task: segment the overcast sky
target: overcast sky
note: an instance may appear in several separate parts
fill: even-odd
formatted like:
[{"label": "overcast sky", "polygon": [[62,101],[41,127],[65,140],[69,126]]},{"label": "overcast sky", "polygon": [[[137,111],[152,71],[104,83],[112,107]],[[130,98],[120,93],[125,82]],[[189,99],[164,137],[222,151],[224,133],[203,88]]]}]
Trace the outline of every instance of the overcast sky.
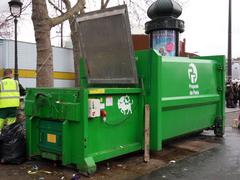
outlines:
[{"label": "overcast sky", "polygon": [[[185,21],[185,32],[181,34],[181,39],[186,38],[186,44],[187,42],[186,50],[189,52],[196,52],[200,55],[221,55],[219,54],[227,55],[227,35],[228,23],[227,19],[228,15],[228,0],[179,0],[185,2],[182,15],[179,18]],[[233,49],[232,51],[233,57],[240,57],[240,22],[238,18],[240,15],[239,6],[240,8],[240,0],[232,0],[233,8],[232,37],[233,35],[232,45]],[[19,25],[19,40],[23,41],[34,42],[34,34],[30,18],[29,16],[21,16],[21,21]],[[8,11],[8,0],[0,0],[0,11],[7,9]],[[140,28],[136,33],[144,32],[144,21],[143,24]],[[58,37],[52,38],[55,44],[59,42]],[[122,0],[115,0],[121,4]],[[146,9],[149,7],[141,7]],[[90,0],[86,1],[90,3]]]},{"label": "overcast sky", "polygon": [[[190,0],[185,4],[183,8],[183,14],[179,17],[185,21],[185,32],[180,36],[186,38],[187,47],[187,51],[192,52],[197,52],[201,55],[222,54],[227,54],[228,17],[228,0]],[[233,57],[240,56],[240,52],[237,47],[238,47],[237,41],[239,41],[239,37],[240,33],[239,29],[240,23],[235,17],[239,17],[238,10],[234,7],[239,7],[240,3],[239,0],[233,0],[233,35]]]}]

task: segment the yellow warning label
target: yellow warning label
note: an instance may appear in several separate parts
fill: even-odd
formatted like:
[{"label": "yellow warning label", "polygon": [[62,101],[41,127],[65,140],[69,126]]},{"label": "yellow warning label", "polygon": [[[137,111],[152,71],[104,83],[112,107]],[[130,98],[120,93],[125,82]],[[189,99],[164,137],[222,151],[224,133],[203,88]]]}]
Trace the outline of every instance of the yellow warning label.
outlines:
[{"label": "yellow warning label", "polygon": [[89,94],[104,94],[105,93],[105,89],[89,89]]},{"label": "yellow warning label", "polygon": [[54,134],[47,134],[47,141],[51,143],[56,143],[56,135]]}]

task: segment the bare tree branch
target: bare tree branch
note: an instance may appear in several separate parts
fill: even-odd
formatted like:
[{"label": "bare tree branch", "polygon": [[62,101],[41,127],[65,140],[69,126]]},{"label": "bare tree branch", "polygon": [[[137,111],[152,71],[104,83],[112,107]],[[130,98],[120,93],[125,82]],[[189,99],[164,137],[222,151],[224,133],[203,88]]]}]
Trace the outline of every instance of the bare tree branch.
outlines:
[{"label": "bare tree branch", "polygon": [[106,0],[104,3],[104,0],[101,0],[101,9],[105,9],[107,6],[110,0]]},{"label": "bare tree branch", "polygon": [[64,14],[64,12],[56,5],[50,0],[48,0],[49,4],[53,6],[53,8],[60,12],[62,14]]},{"label": "bare tree branch", "polygon": [[67,10],[69,10],[71,8],[71,4],[69,0],[61,0],[63,1],[65,5]]},{"label": "bare tree branch", "polygon": [[103,9],[104,4],[104,0],[101,0],[101,9]]},{"label": "bare tree branch", "polygon": [[60,16],[53,18],[49,19],[49,24],[52,28],[53,27],[59,24],[68,19],[81,10],[85,8],[85,1],[81,0],[78,0],[74,7],[69,10]]},{"label": "bare tree branch", "polygon": [[130,7],[132,4],[132,8],[133,6],[135,10],[136,9],[140,10],[144,12],[147,12],[147,9],[143,8],[139,5],[140,4],[132,0],[130,0],[129,4],[130,2]]},{"label": "bare tree branch", "polygon": [[[74,66],[76,76],[75,81],[75,86],[78,87],[79,87],[79,80],[80,74],[79,76],[80,70],[80,65],[79,60],[82,56],[81,47],[80,49],[79,35],[77,27],[77,23],[76,20],[75,15],[77,15],[79,12],[76,12],[76,13],[68,19],[70,25],[71,33],[71,37],[73,48]],[[63,0],[63,1],[65,5],[67,10],[69,10],[71,9],[71,5],[70,0]],[[84,9],[83,7],[80,11],[80,13],[84,13]],[[85,0],[82,0],[82,5],[86,6],[85,5]]]},{"label": "bare tree branch", "polygon": [[13,27],[12,23],[8,22],[14,18],[10,15],[6,15],[9,13],[2,13],[4,14],[0,14],[0,37],[4,39],[5,38],[11,38],[13,32],[13,28],[11,27]]},{"label": "bare tree branch", "polygon": [[23,6],[22,11],[23,12],[31,5],[31,1],[30,1],[25,5]]}]

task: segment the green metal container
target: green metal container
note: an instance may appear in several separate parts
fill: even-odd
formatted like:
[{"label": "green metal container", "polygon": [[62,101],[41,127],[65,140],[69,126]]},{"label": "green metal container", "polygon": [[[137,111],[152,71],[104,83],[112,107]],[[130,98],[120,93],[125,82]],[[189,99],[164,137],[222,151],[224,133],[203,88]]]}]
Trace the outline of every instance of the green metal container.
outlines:
[{"label": "green metal container", "polygon": [[[75,164],[79,170],[91,173],[95,171],[96,167],[95,163],[101,161],[139,150],[143,148],[143,136],[144,100],[141,88],[138,87],[138,80],[131,38],[130,29],[126,5],[124,5],[93,12],[85,13],[77,18],[79,27],[80,43],[83,57],[80,61],[80,84],[81,88],[72,89],[38,88],[28,89],[25,104],[27,128],[27,142],[28,156],[32,157],[38,155],[45,158],[55,160],[61,160],[64,165]],[[96,29],[104,29],[100,35]],[[112,39],[112,34],[116,35]]]},{"label": "green metal container", "polygon": [[[95,162],[97,162],[128,153],[142,149],[143,125],[143,97],[139,88],[99,88],[77,89],[68,89],[39,88],[35,89],[28,89],[25,106],[26,113],[27,135],[27,144],[28,154],[30,157],[38,155],[53,160],[61,160],[64,165],[75,164],[79,170],[91,173],[96,170]],[[89,116],[89,100],[94,99],[100,102],[101,116],[90,118]]]},{"label": "green metal container", "polygon": [[[27,136],[28,154],[30,157],[38,155],[49,159],[62,161],[63,165],[76,164],[79,169],[91,173],[95,171],[96,167],[95,163],[107,159],[142,149],[143,145],[143,132],[144,104],[149,104],[151,121],[150,135],[151,150],[161,150],[163,141],[186,134],[203,130],[204,129],[213,129],[217,136],[222,136],[224,132],[224,57],[220,56],[189,58],[171,57],[162,57],[155,50],[136,52],[136,58],[140,88],[87,88],[88,84],[83,69],[81,72],[81,82],[86,88],[70,89],[38,88],[28,89],[26,100],[25,108],[27,119]],[[94,117],[90,117],[91,100],[97,100],[102,113]],[[84,67],[83,63],[80,67]],[[96,115],[94,111],[92,115]]]},{"label": "green metal container", "polygon": [[173,57],[161,57],[158,52],[151,50],[145,51],[137,52],[136,55],[139,78],[143,85],[142,87],[145,93],[145,104],[150,104],[151,120],[151,150],[161,150],[163,141],[189,133],[199,131],[205,129],[213,129],[217,136],[222,136],[224,132],[224,78],[224,66],[225,60],[224,56],[215,56],[191,58]]},{"label": "green metal container", "polygon": [[[162,57],[156,52],[152,50],[137,52],[135,60],[131,40],[130,30],[126,6],[125,5],[90,13],[85,13],[77,18],[79,26],[80,41],[83,58],[80,62],[80,80],[81,88],[70,89],[42,88],[34,88],[28,89],[25,101],[25,105],[27,132],[27,148],[29,157],[38,156],[54,160],[61,160],[63,165],[75,164],[79,170],[91,173],[96,170],[96,163],[107,159],[143,149],[144,133],[144,104],[150,104],[150,136],[151,150],[161,150],[163,141],[179,136],[204,129],[214,129],[217,136],[222,136],[224,132],[224,56],[200,57],[195,59],[174,57]],[[100,34],[96,29],[105,29]]]},{"label": "green metal container", "polygon": [[[76,18],[79,26],[79,31],[81,50],[83,57],[80,61],[80,84],[81,88],[72,89],[38,88],[28,89],[25,104],[27,131],[27,148],[29,157],[38,155],[45,158],[55,160],[61,160],[63,165],[75,164],[79,170],[91,173],[96,170],[96,162],[102,161],[114,157],[143,149],[143,136],[144,100],[141,88],[138,87],[138,80],[131,38],[130,29],[126,5],[123,5],[94,12],[86,13]],[[104,29],[101,34],[95,29]],[[112,39],[112,34],[116,35]]]}]

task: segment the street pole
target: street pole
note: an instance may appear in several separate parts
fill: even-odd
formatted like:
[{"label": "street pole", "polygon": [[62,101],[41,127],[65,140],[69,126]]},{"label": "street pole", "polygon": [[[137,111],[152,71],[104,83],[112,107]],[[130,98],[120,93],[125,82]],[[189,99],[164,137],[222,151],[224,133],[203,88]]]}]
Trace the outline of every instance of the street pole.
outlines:
[{"label": "street pole", "polygon": [[[61,23],[61,47],[63,47],[63,23]],[[61,12],[62,10],[62,0],[61,1]]]},{"label": "street pole", "polygon": [[16,80],[20,79],[17,77],[19,77],[18,70],[18,55],[17,40],[17,21],[18,23],[17,17],[14,18],[15,32],[15,63],[14,76],[15,81]]},{"label": "street pole", "polygon": [[232,78],[232,4],[231,0],[229,0],[229,9],[228,24],[228,81],[231,82]]},{"label": "street pole", "polygon": [[14,77],[15,80],[19,80],[18,67],[18,59],[17,38],[17,22],[18,22],[17,18],[20,17],[22,11],[22,7],[23,3],[22,4],[21,0],[10,0],[8,3],[10,8],[11,16],[14,17],[15,34],[15,60]]}]

